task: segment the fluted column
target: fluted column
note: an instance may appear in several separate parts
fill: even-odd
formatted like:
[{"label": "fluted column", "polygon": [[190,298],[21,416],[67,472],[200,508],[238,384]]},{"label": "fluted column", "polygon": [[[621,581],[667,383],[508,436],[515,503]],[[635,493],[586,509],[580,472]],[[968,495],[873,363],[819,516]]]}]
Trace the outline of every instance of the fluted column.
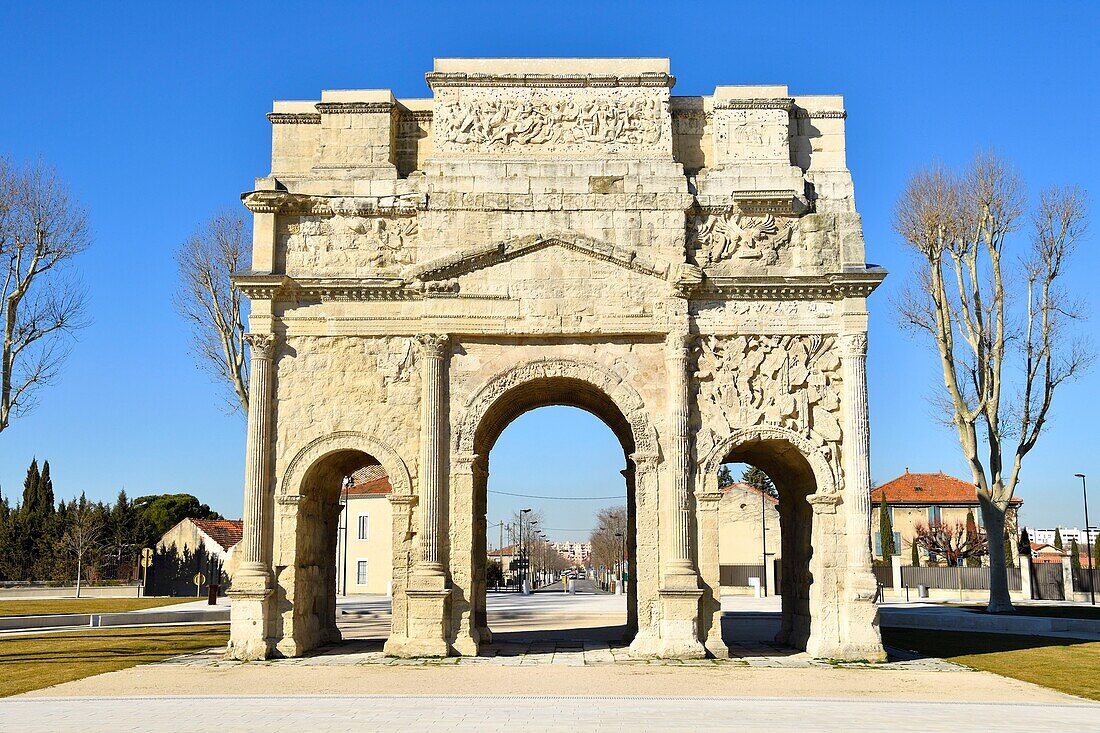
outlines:
[{"label": "fluted column", "polygon": [[869,535],[871,521],[870,512],[869,440],[868,400],[866,368],[867,334],[863,332],[844,334],[840,339],[846,421],[844,428],[844,496],[847,520],[849,567],[856,569],[870,569]]},{"label": "fluted column", "polygon": [[271,420],[272,386],[271,369],[276,340],[273,334],[256,333],[244,336],[251,350],[248,421],[246,444],[245,489],[243,520],[244,532],[242,547],[242,562],[234,585],[270,587],[270,580],[264,549],[267,498],[269,486],[271,446]]},{"label": "fluted column", "polygon": [[668,379],[670,437],[669,442],[669,459],[672,489],[672,527],[669,560],[666,567],[666,573],[693,576],[690,530],[690,483],[692,476],[690,445],[690,384],[688,375],[691,337],[686,329],[669,334],[666,340],[666,360]]},{"label": "fluted column", "polygon": [[443,460],[443,399],[445,391],[445,364],[449,347],[449,337],[445,334],[425,334],[417,337],[421,345],[422,379],[420,481],[421,542],[418,574],[443,576],[442,547],[443,486],[445,471]]}]

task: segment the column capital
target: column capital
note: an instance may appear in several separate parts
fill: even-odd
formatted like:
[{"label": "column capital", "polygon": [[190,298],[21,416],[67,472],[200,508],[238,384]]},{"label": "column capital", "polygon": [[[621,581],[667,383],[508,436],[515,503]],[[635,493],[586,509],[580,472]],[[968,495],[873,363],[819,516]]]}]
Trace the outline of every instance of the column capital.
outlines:
[{"label": "column capital", "polygon": [[842,334],[839,339],[841,345],[842,355],[850,357],[857,356],[865,356],[867,352],[868,339],[867,332],[859,332]]},{"label": "column capital", "polygon": [[274,353],[276,342],[276,338],[274,334],[266,333],[248,333],[243,337],[250,347],[252,357],[259,359],[271,359]]},{"label": "column capital", "polygon": [[421,352],[425,357],[434,358],[443,358],[449,345],[450,338],[449,334],[418,334],[416,338],[421,345]]}]

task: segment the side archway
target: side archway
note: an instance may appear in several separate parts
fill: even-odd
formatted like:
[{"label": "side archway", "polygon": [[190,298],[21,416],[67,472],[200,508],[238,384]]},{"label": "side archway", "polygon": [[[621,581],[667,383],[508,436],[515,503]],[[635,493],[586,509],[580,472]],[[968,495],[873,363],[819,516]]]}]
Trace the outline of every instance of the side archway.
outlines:
[{"label": "side archway", "polygon": [[782,620],[777,642],[804,649],[814,647],[814,621],[822,613],[826,584],[824,558],[832,553],[829,546],[837,506],[841,503],[841,480],[835,464],[837,457],[828,453],[827,444],[812,433],[808,435],[778,426],[763,425],[739,429],[720,440],[700,463],[697,478],[697,548],[700,571],[705,590],[701,611],[708,649],[717,655],[724,655],[725,647],[721,639],[720,567],[718,557],[719,535],[718,506],[721,499],[717,474],[722,463],[736,462],[752,464],[769,475],[778,490],[781,542],[776,584],[782,603]]},{"label": "side archway", "polygon": [[[318,437],[306,444],[289,463],[275,491],[274,537],[277,612],[275,633],[277,653],[287,656],[297,656],[326,642],[339,641],[341,637],[336,625],[336,596],[340,577],[347,588],[348,558],[338,555],[341,510],[341,489],[344,478],[363,468],[380,465],[391,485],[391,504],[412,495],[412,480],[406,464],[390,444],[369,433],[358,431],[341,431]],[[404,568],[396,565],[397,550],[391,547],[390,558],[392,577],[398,583]],[[343,567],[338,573],[338,557]]]}]

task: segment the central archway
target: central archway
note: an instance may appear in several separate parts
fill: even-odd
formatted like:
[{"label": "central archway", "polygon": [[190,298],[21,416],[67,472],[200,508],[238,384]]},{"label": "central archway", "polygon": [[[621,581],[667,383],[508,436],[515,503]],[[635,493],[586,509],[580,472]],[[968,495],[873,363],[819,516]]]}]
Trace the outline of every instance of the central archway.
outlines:
[{"label": "central archway", "polygon": [[594,363],[569,360],[539,360],[502,372],[483,385],[469,402],[455,440],[457,462],[471,464],[469,494],[472,515],[469,557],[462,557],[464,548],[453,547],[452,566],[461,565],[464,572],[468,567],[468,592],[457,577],[451,608],[457,631],[454,647],[460,654],[476,653],[479,646],[492,640],[486,613],[486,515],[489,453],[504,429],[518,417],[537,408],[556,405],[579,408],[602,420],[613,433],[622,447],[626,468],[623,472],[626,481],[628,573],[635,581],[628,584],[627,638],[632,638],[639,632],[639,609],[649,609],[656,600],[656,562],[649,567],[645,558],[655,558],[655,553],[639,552],[639,542],[656,545],[655,483],[650,475],[656,470],[656,436],[639,393],[620,376]]}]

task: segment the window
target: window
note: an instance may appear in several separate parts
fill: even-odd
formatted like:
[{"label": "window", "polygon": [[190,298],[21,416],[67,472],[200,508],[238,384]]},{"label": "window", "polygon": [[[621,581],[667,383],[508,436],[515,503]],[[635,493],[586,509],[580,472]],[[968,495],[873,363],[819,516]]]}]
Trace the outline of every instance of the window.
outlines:
[{"label": "window", "polygon": [[357,561],[357,579],[356,581],[358,585],[368,585],[368,561],[364,559]]},{"label": "window", "polygon": [[929,506],[928,509],[928,520],[930,524],[941,521],[942,517],[941,511],[941,507],[937,506]]},{"label": "window", "polygon": [[893,540],[895,551],[900,554],[902,546],[901,541],[901,533],[896,531],[893,534]]},{"label": "window", "polygon": [[877,531],[874,535],[874,552],[876,556],[883,556],[883,551],[881,537],[881,533]]},{"label": "window", "polygon": [[369,514],[360,514],[358,517],[358,534],[357,536],[359,540],[369,540],[370,528],[370,519]]}]

